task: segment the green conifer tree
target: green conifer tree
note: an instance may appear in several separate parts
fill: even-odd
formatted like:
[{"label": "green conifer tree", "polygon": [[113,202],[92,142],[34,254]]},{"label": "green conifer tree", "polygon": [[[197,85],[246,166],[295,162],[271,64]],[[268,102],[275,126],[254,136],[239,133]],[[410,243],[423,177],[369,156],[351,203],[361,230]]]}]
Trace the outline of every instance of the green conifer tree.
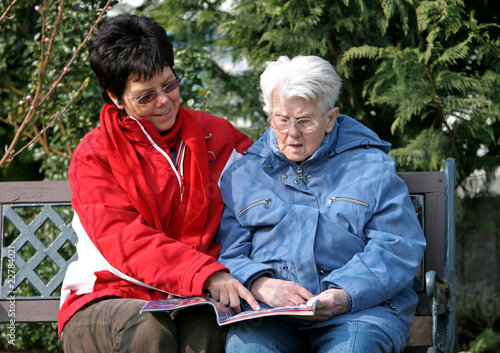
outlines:
[{"label": "green conifer tree", "polygon": [[[494,1],[435,0],[431,1],[383,0],[376,1],[360,0],[268,0],[200,1],[166,0],[159,2],[152,13],[190,47],[208,47],[213,65],[205,80],[212,93],[209,105],[213,111],[232,118],[241,117],[253,121],[253,127],[265,128],[265,118],[258,103],[258,77],[265,62],[283,55],[317,55],[329,60],[343,77],[343,88],[338,104],[342,112],[359,120],[393,144],[392,153],[400,170],[436,170],[442,168],[447,157],[457,158],[459,184],[476,170],[495,171],[500,163],[500,131],[498,98],[500,66],[499,51],[500,45],[498,19]],[[231,55],[232,60],[244,60],[250,69],[244,74],[233,75],[216,64],[219,55]]]}]

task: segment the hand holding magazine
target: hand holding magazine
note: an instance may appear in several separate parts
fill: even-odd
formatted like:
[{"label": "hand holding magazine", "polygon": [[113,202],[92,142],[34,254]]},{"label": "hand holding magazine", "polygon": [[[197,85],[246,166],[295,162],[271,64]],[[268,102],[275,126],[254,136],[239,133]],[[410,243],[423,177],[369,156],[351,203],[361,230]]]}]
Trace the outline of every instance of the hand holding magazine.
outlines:
[{"label": "hand holding magazine", "polygon": [[216,313],[217,321],[220,326],[240,321],[269,316],[283,315],[294,316],[314,316],[316,306],[318,299],[312,299],[306,303],[294,306],[281,307],[277,308],[265,309],[258,311],[249,310],[236,314],[233,310],[210,297],[187,297],[189,298],[166,299],[150,301],[142,308],[141,313],[146,312],[168,311],[177,310],[198,305],[212,305]]}]

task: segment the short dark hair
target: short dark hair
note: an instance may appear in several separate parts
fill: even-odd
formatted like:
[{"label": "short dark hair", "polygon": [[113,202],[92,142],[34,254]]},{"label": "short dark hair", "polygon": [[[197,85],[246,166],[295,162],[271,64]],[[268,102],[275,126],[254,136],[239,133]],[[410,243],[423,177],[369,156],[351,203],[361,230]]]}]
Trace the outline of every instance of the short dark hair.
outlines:
[{"label": "short dark hair", "polygon": [[127,82],[131,75],[137,75],[138,78],[147,80],[156,75],[162,73],[165,67],[174,68],[173,46],[164,29],[155,21],[145,16],[127,15],[120,15],[104,26],[91,43],[89,48],[90,64],[100,83],[102,96],[107,103],[114,104],[107,93],[108,90],[118,97],[118,101],[122,101]]}]

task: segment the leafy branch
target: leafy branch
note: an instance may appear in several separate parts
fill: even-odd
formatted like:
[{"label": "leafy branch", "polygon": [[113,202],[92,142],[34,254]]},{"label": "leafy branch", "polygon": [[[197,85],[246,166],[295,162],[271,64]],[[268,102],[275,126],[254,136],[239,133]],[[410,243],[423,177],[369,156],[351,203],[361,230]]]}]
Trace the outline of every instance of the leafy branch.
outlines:
[{"label": "leafy branch", "polygon": [[457,139],[451,127],[446,120],[445,114],[444,114],[440,96],[439,95],[435,80],[432,73],[432,70],[428,62],[424,62],[424,67],[425,67],[434,93],[433,98],[436,105],[436,108],[442,124],[444,125],[446,129],[449,133],[453,143],[457,155],[461,158],[463,158],[463,154],[458,144]]}]

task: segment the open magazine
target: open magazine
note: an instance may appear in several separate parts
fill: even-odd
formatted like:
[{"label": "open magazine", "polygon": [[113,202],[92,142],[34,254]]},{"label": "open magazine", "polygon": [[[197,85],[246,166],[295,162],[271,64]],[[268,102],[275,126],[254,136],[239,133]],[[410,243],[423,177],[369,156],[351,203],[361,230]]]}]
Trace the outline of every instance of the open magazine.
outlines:
[{"label": "open magazine", "polygon": [[168,311],[176,310],[199,305],[212,305],[216,314],[218,325],[225,325],[240,321],[270,316],[282,315],[295,316],[313,316],[316,308],[317,299],[313,299],[304,304],[293,306],[265,309],[258,311],[249,310],[241,312],[237,314],[230,308],[210,297],[187,297],[189,298],[166,299],[150,301],[142,308],[141,313],[145,312]]}]

